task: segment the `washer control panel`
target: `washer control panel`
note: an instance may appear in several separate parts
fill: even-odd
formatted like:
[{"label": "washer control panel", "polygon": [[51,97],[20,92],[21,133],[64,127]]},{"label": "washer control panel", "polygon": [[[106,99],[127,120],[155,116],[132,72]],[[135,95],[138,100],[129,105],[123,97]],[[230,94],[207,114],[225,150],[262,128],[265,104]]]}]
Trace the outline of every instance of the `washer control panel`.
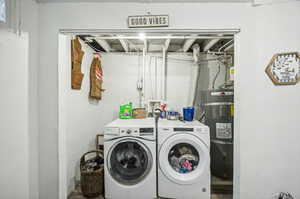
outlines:
[{"label": "washer control panel", "polygon": [[104,131],[104,135],[107,136],[119,136],[120,135],[119,128],[105,128]]},{"label": "washer control panel", "polygon": [[120,136],[139,136],[139,128],[129,128],[125,127],[127,128],[120,128]]},{"label": "washer control panel", "polygon": [[106,139],[110,139],[116,137],[130,136],[137,137],[143,137],[151,139],[155,139],[155,128],[153,127],[137,128],[139,127],[119,127],[121,128],[115,127],[108,127],[104,129],[104,138]]}]

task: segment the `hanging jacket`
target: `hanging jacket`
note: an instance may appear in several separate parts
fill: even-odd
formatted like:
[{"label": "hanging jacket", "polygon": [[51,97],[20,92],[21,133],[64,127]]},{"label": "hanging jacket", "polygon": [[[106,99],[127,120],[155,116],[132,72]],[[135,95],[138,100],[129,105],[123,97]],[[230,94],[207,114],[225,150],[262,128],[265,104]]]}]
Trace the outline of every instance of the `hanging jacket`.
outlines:
[{"label": "hanging jacket", "polygon": [[101,65],[101,61],[99,57],[97,56],[98,57],[94,57],[94,58],[91,65],[90,72],[90,97],[99,100],[101,100],[102,96],[102,91],[103,93],[104,89],[102,89],[103,77],[103,73]]},{"label": "hanging jacket", "polygon": [[82,57],[83,59],[84,53],[82,50],[82,47],[78,37],[75,39],[71,40],[71,54],[72,68],[71,81],[72,89],[76,89],[80,90],[81,88],[82,80],[84,75],[81,71]]}]

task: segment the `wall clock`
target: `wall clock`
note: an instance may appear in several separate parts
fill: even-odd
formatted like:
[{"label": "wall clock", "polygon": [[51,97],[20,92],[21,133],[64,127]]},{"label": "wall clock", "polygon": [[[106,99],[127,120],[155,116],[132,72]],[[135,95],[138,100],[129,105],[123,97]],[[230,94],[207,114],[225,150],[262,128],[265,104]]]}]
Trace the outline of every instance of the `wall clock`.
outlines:
[{"label": "wall clock", "polygon": [[297,83],[299,81],[300,77],[300,57],[298,53],[296,52],[293,52],[289,53],[285,53],[275,54],[268,65],[265,71],[268,75],[275,85],[293,85]]}]

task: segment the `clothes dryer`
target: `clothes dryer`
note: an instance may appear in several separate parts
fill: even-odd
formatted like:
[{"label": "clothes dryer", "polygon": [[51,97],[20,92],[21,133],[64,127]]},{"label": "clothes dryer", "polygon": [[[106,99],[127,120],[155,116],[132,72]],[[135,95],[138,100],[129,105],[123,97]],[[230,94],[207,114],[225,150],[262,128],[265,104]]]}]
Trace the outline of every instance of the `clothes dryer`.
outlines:
[{"label": "clothes dryer", "polygon": [[158,196],[163,198],[190,199],[210,199],[210,142],[209,127],[197,121],[187,122],[163,120],[159,120],[158,127],[158,166]]}]

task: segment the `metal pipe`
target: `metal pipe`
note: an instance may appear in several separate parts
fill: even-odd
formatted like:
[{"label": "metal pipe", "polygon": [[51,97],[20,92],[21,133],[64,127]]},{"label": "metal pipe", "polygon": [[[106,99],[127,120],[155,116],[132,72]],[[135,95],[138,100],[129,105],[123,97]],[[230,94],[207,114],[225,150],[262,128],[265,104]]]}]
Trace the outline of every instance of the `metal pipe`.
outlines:
[{"label": "metal pipe", "polygon": [[[223,56],[216,58],[207,59],[203,59],[197,63],[202,63],[210,61],[216,61],[220,62],[219,61],[224,59],[231,58],[231,56],[227,55],[229,56]],[[192,57],[191,59],[173,58],[175,57],[166,56],[166,60],[167,59],[182,61],[186,61],[191,62],[193,61]],[[161,56],[151,55],[151,57],[155,57],[161,59],[163,59],[163,57]],[[175,53],[174,55],[176,55]]]},{"label": "metal pipe", "polygon": [[158,76],[157,71],[157,58],[155,57],[154,56],[155,60],[155,99],[158,99],[158,81],[157,74]]},{"label": "metal pipe", "polygon": [[229,55],[225,55],[227,56],[221,56],[216,58],[204,59],[199,62],[201,62],[216,61],[225,60],[229,58],[231,58],[231,56]]},{"label": "metal pipe", "polygon": [[151,97],[148,97],[153,100],[154,98],[153,82],[152,67],[151,68],[152,64],[152,58],[154,57],[149,57],[148,65],[147,65],[149,80],[149,84],[151,88]]},{"label": "metal pipe", "polygon": [[224,49],[225,52],[233,48],[234,47],[234,43],[230,45]]},{"label": "metal pipe", "polygon": [[160,99],[163,100],[163,91],[164,93],[163,89],[164,85],[163,87],[164,80],[163,82],[164,76],[164,72],[163,65],[164,59],[163,61],[163,56],[160,58],[162,58],[160,68]]},{"label": "metal pipe", "polygon": [[144,107],[145,103],[145,73],[146,57],[146,52],[147,46],[145,45],[143,49],[143,59],[142,74],[142,97],[143,101],[142,99],[143,104],[142,107]]},{"label": "metal pipe", "polygon": [[[123,55],[125,54],[131,56],[129,55],[135,56],[140,54],[140,49],[134,49],[137,51],[127,52],[129,53],[119,52],[108,52],[110,53],[102,51],[101,54],[106,55],[106,54]],[[229,55],[228,51],[227,53],[221,52],[210,51],[208,52],[200,52],[200,54],[204,54],[221,55]],[[185,52],[187,53],[181,52],[168,52],[168,55],[183,55],[192,56],[192,53],[190,52]],[[147,52],[148,55],[158,55],[162,53],[159,52]],[[130,42],[129,40],[128,42]]]},{"label": "metal pipe", "polygon": [[220,47],[218,51],[220,52],[221,50],[225,48],[230,44],[235,41],[234,40],[233,38],[232,40],[231,40],[223,45],[223,46]]},{"label": "metal pipe", "polygon": [[142,107],[142,88],[143,90],[142,85],[142,81],[141,83],[142,77],[141,65],[140,60],[140,52],[138,55],[138,77],[137,84],[137,88],[139,95],[139,107]]},{"label": "metal pipe", "polygon": [[162,64],[162,92],[163,90],[162,100],[166,101],[166,49],[164,46],[162,50],[163,55]]},{"label": "metal pipe", "polygon": [[213,39],[209,41],[205,46],[203,50],[205,52],[211,49],[214,45],[220,41],[220,39]]}]

